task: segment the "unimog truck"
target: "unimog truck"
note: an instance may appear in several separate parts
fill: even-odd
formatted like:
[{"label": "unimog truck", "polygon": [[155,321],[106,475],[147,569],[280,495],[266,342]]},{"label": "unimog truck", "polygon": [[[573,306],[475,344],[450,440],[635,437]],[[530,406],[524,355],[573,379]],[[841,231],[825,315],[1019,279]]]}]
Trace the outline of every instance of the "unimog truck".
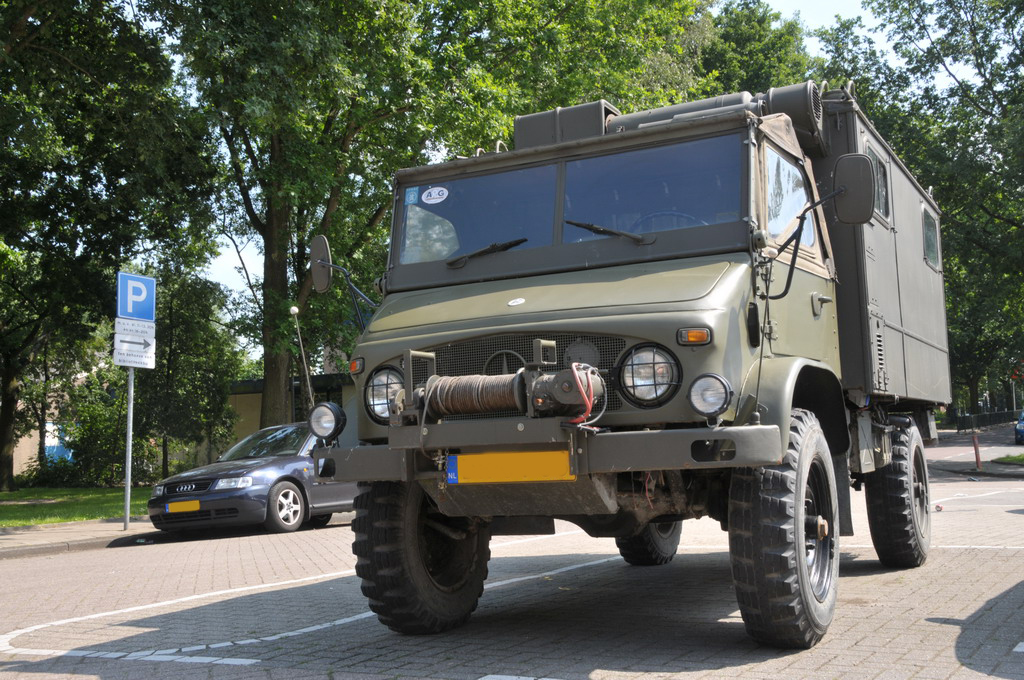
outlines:
[{"label": "unimog truck", "polygon": [[[726,531],[738,605],[750,636],[783,647],[811,648],[827,632],[836,604],[841,536],[852,535],[851,488],[865,491],[871,538],[881,564],[896,569],[923,564],[930,542],[928,474],[922,442],[936,437],[933,409],[951,400],[937,207],[864,116],[849,86],[824,92],[811,81],[754,95],[746,92],[624,115],[605,100],[516,118],[513,150],[400,171],[396,175],[389,259],[378,286],[384,298],[361,335],[350,362],[357,395],[344,405],[320,403],[309,418],[323,445],[316,451],[322,476],[359,483],[353,545],[363,592],[382,623],[400,633],[435,633],[465,623],[482,595],[492,534],[554,534],[554,519],[575,523],[593,537],[612,537],[629,565],[649,566],[669,563],[678,548],[683,520],[711,517]],[[326,291],[333,266],[326,238],[309,246],[315,287]]]}]

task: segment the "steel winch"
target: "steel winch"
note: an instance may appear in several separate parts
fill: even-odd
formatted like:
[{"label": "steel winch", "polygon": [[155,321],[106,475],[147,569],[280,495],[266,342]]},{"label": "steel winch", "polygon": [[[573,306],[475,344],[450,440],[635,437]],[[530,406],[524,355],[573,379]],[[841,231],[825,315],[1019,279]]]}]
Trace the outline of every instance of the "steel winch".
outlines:
[{"label": "steel winch", "polygon": [[[433,422],[452,416],[517,411],[533,418],[548,417],[571,417],[570,422],[583,423],[605,395],[605,383],[597,368],[584,363],[574,363],[568,368],[548,373],[556,363],[556,346],[554,341],[534,340],[534,358],[514,374],[496,375],[437,376],[435,356],[428,352],[406,351],[406,387],[399,391],[390,405],[392,425],[406,425]],[[423,386],[412,387],[411,380],[413,362],[427,362],[430,377]]]}]

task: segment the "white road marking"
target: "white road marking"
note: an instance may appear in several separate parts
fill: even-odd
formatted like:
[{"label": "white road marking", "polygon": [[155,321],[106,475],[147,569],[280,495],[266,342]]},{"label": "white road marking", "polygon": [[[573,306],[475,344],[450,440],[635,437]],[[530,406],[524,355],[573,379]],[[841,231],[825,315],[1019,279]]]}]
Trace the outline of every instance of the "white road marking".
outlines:
[{"label": "white road marking", "polygon": [[942,503],[956,500],[978,498],[1008,493],[1014,493],[1024,491],[1024,488],[1015,488],[1004,490],[991,492],[987,493],[971,495],[965,494],[958,494],[945,498],[932,501],[932,503]]},{"label": "white road marking", "polygon": [[[59,656],[201,663],[247,665],[259,663],[260,659],[244,659],[228,657],[182,656],[180,652],[186,652],[222,648],[237,645],[246,645],[292,637],[332,627],[360,621],[375,616],[371,611],[333,621],[260,638],[160,650],[147,650],[125,653],[82,649],[70,650],[34,649],[16,647],[11,644],[12,640],[22,635],[47,628],[101,618],[249,591],[283,587],[320,580],[355,575],[354,569],[266,584],[254,585],[216,591],[159,602],[39,624],[0,635],[0,654],[43,656]],[[619,559],[615,557],[566,567],[534,575],[485,584],[485,588],[493,588],[529,580],[538,579]],[[493,548],[583,533],[579,530],[495,543]]]},{"label": "white road marking", "polygon": [[1020,642],[1013,650],[1013,652],[1017,652],[1024,653],[1024,642]]}]

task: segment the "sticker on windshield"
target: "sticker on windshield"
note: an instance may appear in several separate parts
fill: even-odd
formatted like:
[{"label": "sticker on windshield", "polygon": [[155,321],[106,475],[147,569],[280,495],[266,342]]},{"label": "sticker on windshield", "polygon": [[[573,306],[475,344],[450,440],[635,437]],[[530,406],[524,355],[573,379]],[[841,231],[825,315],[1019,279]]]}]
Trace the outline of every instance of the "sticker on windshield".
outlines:
[{"label": "sticker on windshield", "polygon": [[447,189],[443,187],[432,187],[424,192],[422,198],[423,202],[427,204],[437,204],[443,202],[448,197],[449,193]]},{"label": "sticker on windshield", "polygon": [[413,205],[418,203],[419,193],[419,187],[411,187],[406,190],[405,195],[405,205]]}]

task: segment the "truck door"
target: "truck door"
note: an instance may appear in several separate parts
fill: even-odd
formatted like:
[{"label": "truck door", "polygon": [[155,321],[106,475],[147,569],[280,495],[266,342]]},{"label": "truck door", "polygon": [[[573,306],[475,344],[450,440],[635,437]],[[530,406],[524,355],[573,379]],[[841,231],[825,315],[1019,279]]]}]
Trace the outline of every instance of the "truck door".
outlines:
[{"label": "truck door", "polygon": [[[786,298],[771,301],[768,309],[770,346],[773,354],[805,357],[823,361],[838,369],[839,362],[834,280],[830,272],[827,238],[819,208],[809,213],[804,222],[792,285]],[[799,228],[798,214],[816,199],[813,182],[809,181],[805,160],[796,158],[770,143],[764,145],[764,175],[762,187],[762,213],[766,231],[778,248]],[[791,244],[774,263],[770,294],[778,294],[784,290],[793,251]]]}]

